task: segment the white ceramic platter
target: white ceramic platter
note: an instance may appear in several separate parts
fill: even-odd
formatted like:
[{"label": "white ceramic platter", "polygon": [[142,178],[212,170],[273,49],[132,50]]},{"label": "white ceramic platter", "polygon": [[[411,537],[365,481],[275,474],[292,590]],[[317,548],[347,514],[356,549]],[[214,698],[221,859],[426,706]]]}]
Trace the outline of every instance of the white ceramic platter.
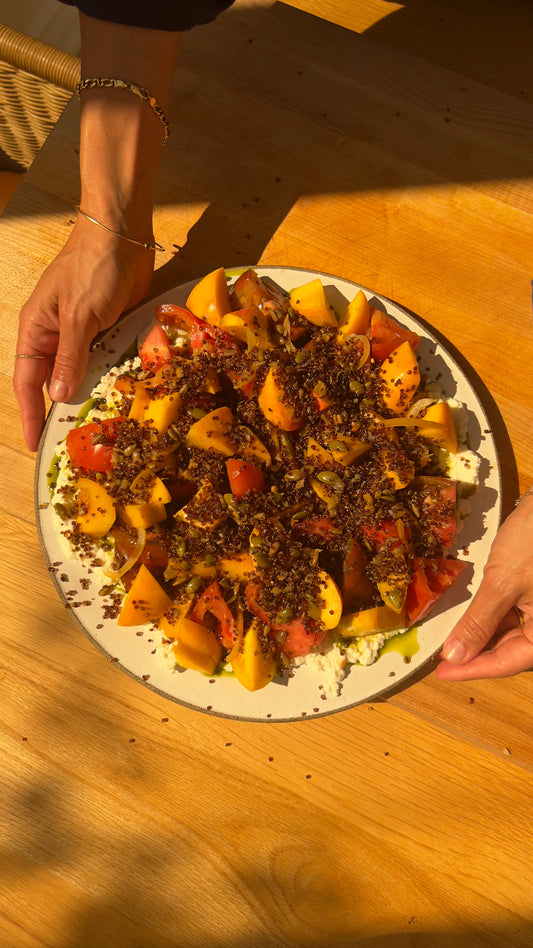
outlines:
[{"label": "white ceramic platter", "polygon": [[[180,286],[132,312],[106,335],[90,355],[87,376],[75,402],[54,405],[49,415],[37,459],[35,492],[37,521],[41,544],[54,582],[62,599],[69,605],[78,624],[102,653],[142,684],[185,706],[221,716],[258,721],[288,721],[330,714],[385,695],[417,673],[439,649],[481,581],[483,566],[500,520],[500,471],[495,445],[483,405],[463,371],[442,342],[401,306],[359,285],[327,274],[282,267],[253,267],[259,275],[269,277],[287,291],[319,276],[338,311],[362,288],[371,302],[422,337],[418,355],[421,372],[438,385],[442,397],[453,398],[468,405],[468,446],[481,457],[480,485],[471,499],[472,510],[459,537],[457,555],[468,563],[456,584],[445,593],[428,619],[415,631],[418,649],[407,664],[401,653],[394,650],[382,655],[373,666],[351,666],[337,696],[325,695],[320,674],[303,666],[292,677],[275,680],[259,692],[249,693],[230,675],[208,678],[191,670],[169,672],[154,653],[156,636],[149,627],[129,628],[119,627],[114,620],[103,618],[104,600],[86,567],[70,556],[64,540],[59,534],[49,502],[47,475],[57,449],[98,380],[130,350],[138,335],[153,321],[155,305],[164,301],[184,305],[193,283]],[[232,278],[247,268],[226,272]]]}]

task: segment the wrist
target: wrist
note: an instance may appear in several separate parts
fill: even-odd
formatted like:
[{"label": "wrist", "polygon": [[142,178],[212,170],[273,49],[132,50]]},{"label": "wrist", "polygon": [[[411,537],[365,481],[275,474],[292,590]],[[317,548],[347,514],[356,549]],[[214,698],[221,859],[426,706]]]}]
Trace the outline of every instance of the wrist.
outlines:
[{"label": "wrist", "polygon": [[[166,126],[154,106],[166,117],[171,97],[172,80],[180,36],[169,32],[128,26],[80,14],[82,50],[82,83],[87,83],[81,91],[80,163],[81,189],[80,205],[84,211],[112,230],[144,242],[153,242],[152,219],[158,173]],[[109,84],[109,80],[121,80],[134,85],[137,91],[114,83]],[[138,95],[139,89],[148,91],[144,99]]]},{"label": "wrist", "polygon": [[114,230],[143,241],[152,241],[152,216],[163,138],[160,123],[147,104],[125,91],[112,89],[88,89],[83,95],[81,108],[80,145],[81,208],[86,212]]}]

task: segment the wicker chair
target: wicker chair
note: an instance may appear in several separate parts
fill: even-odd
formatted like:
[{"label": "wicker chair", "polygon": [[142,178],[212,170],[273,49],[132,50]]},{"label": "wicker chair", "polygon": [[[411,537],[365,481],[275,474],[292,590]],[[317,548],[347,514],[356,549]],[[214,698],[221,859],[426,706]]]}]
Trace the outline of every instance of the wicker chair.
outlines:
[{"label": "wicker chair", "polygon": [[6,26],[0,25],[0,170],[17,171],[22,172],[28,169],[72,95],[80,72],[80,63],[78,58]]}]

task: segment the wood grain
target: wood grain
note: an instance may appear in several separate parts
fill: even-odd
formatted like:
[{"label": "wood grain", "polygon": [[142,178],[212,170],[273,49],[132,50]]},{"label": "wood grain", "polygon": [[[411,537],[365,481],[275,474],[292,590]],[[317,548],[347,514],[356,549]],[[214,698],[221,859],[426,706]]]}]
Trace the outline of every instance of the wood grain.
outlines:
[{"label": "wood grain", "polygon": [[[7,948],[171,948],[352,948],[493,948],[529,948],[533,934],[531,673],[515,679],[444,685],[428,669],[390,698],[313,721],[262,725],[217,718],[181,707],[129,678],[93,647],[57,595],[40,550],[33,511],[34,460],[24,447],[10,381],[18,312],[69,233],[78,197],[77,142],[78,102],[72,101],[0,219],[1,397],[0,593],[1,597],[0,943]],[[402,5],[378,0],[292,0],[288,3],[238,1],[226,15],[187,36],[176,72],[172,134],[163,156],[155,216],[155,236],[168,250],[159,257],[149,298],[216,267],[258,263],[303,266],[351,278],[403,304],[443,335],[482,396],[502,461],[504,511],[532,481],[530,367],[533,359],[531,272],[533,193],[531,58],[533,23],[527,2],[408,0]]]}]

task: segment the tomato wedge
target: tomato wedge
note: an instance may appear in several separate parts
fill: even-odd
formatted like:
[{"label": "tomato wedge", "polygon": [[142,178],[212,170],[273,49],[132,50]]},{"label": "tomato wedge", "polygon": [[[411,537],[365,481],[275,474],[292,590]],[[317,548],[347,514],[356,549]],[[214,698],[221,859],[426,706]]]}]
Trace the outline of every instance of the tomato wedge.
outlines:
[{"label": "tomato wedge", "polygon": [[335,526],[333,519],[327,516],[311,516],[295,523],[293,529],[296,534],[314,538],[318,541],[326,543],[330,541],[338,540],[339,528]]},{"label": "tomato wedge", "polygon": [[156,324],[151,329],[146,337],[139,347],[139,354],[143,370],[148,371],[155,372],[160,368],[172,361],[172,353],[168,336],[160,325]]},{"label": "tomato wedge", "polygon": [[326,632],[319,632],[314,621],[310,619],[297,618],[288,621],[281,626],[277,625],[271,627],[286,634],[283,640],[278,643],[279,651],[290,658],[302,657],[308,654],[312,648],[320,644]]},{"label": "tomato wedge", "polygon": [[217,621],[216,632],[223,646],[227,649],[231,649],[237,640],[237,631],[233,615],[222,595],[218,582],[214,581],[204,590],[191,611],[190,618],[195,622],[203,624],[207,614],[212,615]]},{"label": "tomato wedge", "polygon": [[258,467],[251,463],[237,458],[229,458],[226,462],[226,467],[231,491],[234,496],[238,498],[242,497],[252,490],[256,490],[263,491],[265,483],[263,473]]},{"label": "tomato wedge", "polygon": [[113,464],[114,444],[118,435],[118,428],[125,419],[121,416],[87,424],[70,430],[66,438],[66,449],[74,465],[85,470],[100,472],[106,472],[111,470]]},{"label": "tomato wedge", "polygon": [[160,304],[156,307],[155,318],[160,323],[165,324],[187,332],[191,331],[199,321],[188,308],[173,304]]},{"label": "tomato wedge", "polygon": [[[319,629],[317,622],[307,616],[294,618],[284,622],[276,622],[274,617],[268,614],[259,603],[259,597],[262,585],[258,582],[253,580],[246,585],[245,596],[250,610],[273,631],[279,651],[291,659],[307,655],[312,648],[320,644],[326,634],[325,630]],[[282,633],[277,637],[275,633]]]},{"label": "tomato wedge", "polygon": [[203,348],[213,352],[219,352],[225,349],[234,349],[240,351],[239,346],[232,337],[223,330],[196,316],[186,308],[173,304],[160,304],[156,309],[156,318],[159,323],[166,324],[185,331],[189,334],[191,350],[195,351]]},{"label": "tomato wedge", "polygon": [[192,351],[203,349],[209,352],[220,353],[228,349],[240,352],[240,348],[236,341],[228,334],[223,330],[210,324],[203,320],[196,318],[196,322],[190,331],[190,343]]},{"label": "tomato wedge", "polygon": [[397,323],[393,318],[378,310],[372,309],[370,327],[371,353],[373,358],[382,363],[400,344],[406,341],[410,344],[412,349],[416,351],[420,343],[420,336]]},{"label": "tomato wedge", "polygon": [[395,549],[408,543],[411,537],[411,531],[409,525],[402,521],[384,520],[379,523],[373,524],[362,524],[361,529],[365,536],[371,544],[374,551],[378,551],[386,545],[390,549]]},{"label": "tomato wedge", "polygon": [[442,477],[434,476],[417,476],[410,485],[409,491],[414,500],[414,506],[421,514],[420,523],[424,524],[424,534],[432,538],[446,550],[451,544],[456,534],[456,485],[455,481]]},{"label": "tomato wedge", "polygon": [[368,558],[364,549],[355,537],[350,537],[346,544],[346,550],[343,560],[342,595],[345,610],[349,611],[359,606],[361,602],[370,601],[374,590],[373,585],[366,573]]},{"label": "tomato wedge", "polygon": [[419,621],[427,615],[444,592],[453,585],[464,568],[466,563],[451,559],[435,558],[416,558],[413,562],[413,576],[407,592],[406,603],[406,615],[409,626]]}]

